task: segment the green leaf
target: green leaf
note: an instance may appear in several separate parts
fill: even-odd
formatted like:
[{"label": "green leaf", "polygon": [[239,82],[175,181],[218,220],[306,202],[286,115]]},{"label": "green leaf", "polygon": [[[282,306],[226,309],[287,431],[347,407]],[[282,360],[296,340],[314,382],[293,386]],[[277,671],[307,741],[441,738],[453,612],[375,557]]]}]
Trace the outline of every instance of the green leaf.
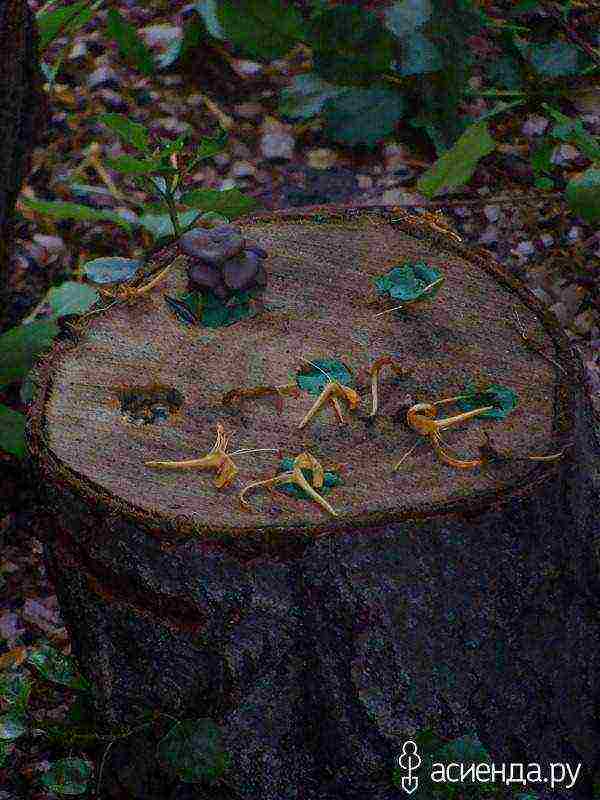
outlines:
[{"label": "green leaf", "polygon": [[38,31],[39,41],[38,47],[40,55],[44,53],[54,39],[67,33],[72,34],[92,19],[97,3],[90,9],[88,0],[81,0],[72,5],[51,11],[39,11],[36,15],[36,23]]},{"label": "green leaf", "polygon": [[24,415],[11,409],[4,405],[0,404],[0,449],[11,454],[20,459],[24,458],[26,454],[25,437],[25,425],[26,419]]},{"label": "green leaf", "polygon": [[137,274],[142,265],[142,260],[113,256],[111,257],[102,257],[85,262],[82,267],[82,271],[90,281],[100,284],[117,284],[131,281]]},{"label": "green leaf", "polygon": [[519,68],[519,64],[516,57],[511,54],[506,54],[492,60],[486,60],[482,62],[482,67],[485,73],[487,80],[486,82],[493,86],[500,86],[507,90],[520,90],[523,84]]},{"label": "green leaf", "polygon": [[490,136],[486,121],[471,125],[460,137],[453,147],[442,155],[419,179],[417,183],[417,190],[427,198],[431,199],[444,188],[453,188],[465,184],[473,174],[480,159],[494,151],[496,144],[495,140]]},{"label": "green leaf", "polygon": [[150,153],[149,134],[147,128],[142,124],[133,122],[123,115],[115,113],[104,113],[97,116],[97,121],[107,126],[124,142],[143,152]]},{"label": "green leaf", "polygon": [[305,38],[304,23],[302,17],[292,4],[278,0],[220,0],[216,8],[217,20],[223,30],[225,37],[251,58],[270,61],[282,58],[295,47],[298,41]]},{"label": "green leaf", "polygon": [[570,180],[565,189],[565,197],[572,212],[578,215],[586,222],[591,225],[600,221],[600,168],[590,167],[579,176]]},{"label": "green leaf", "polygon": [[147,77],[152,77],[155,70],[154,60],[152,54],[133,26],[124,19],[114,8],[109,8],[106,25],[108,34],[118,43],[120,56]]},{"label": "green leaf", "polygon": [[296,374],[296,382],[299,388],[305,390],[311,395],[316,396],[320,395],[323,390],[330,380],[350,387],[354,386],[354,380],[349,370],[339,361],[332,359],[321,359],[312,361],[313,366],[308,365]]},{"label": "green leaf", "polygon": [[428,21],[431,16],[432,10],[431,0],[403,0],[386,9],[384,13],[386,27],[399,38],[412,35],[416,30]]},{"label": "green leaf", "polygon": [[362,145],[373,148],[382,140],[393,132],[398,121],[402,118],[404,111],[404,98],[396,91],[383,86],[370,89],[350,89],[341,94],[326,101],[324,109],[325,127],[326,134],[336,141],[353,146]]},{"label": "green leaf", "polygon": [[384,274],[375,279],[376,288],[379,294],[388,294],[392,299],[407,302],[412,302],[420,300],[433,300],[441,289],[441,283],[429,290],[425,296],[424,291],[427,286],[442,277],[442,271],[428,266],[424,261],[412,262],[408,261],[400,266],[393,267]]},{"label": "green leaf", "polygon": [[393,35],[381,23],[374,13],[365,11],[355,6],[339,6],[328,10],[309,23],[308,40],[313,49],[313,69],[322,78],[332,82],[367,87],[383,73],[387,71],[395,54],[395,43]]},{"label": "green leaf", "polygon": [[98,292],[90,286],[79,282],[71,281],[66,281],[58,287],[53,287],[46,293],[46,299],[52,308],[54,318],[71,314],[82,314],[89,310],[99,298]]},{"label": "green leaf", "polygon": [[221,729],[209,717],[178,722],[159,743],[157,747],[157,758],[168,771],[175,774],[180,780],[187,783],[204,782],[211,784],[223,775],[230,765],[230,755],[223,749]]},{"label": "green leaf", "polygon": [[600,159],[600,140],[595,136],[590,135],[585,129],[581,119],[572,119],[566,116],[546,103],[542,103],[542,106],[547,109],[552,116],[556,119],[559,124],[554,126],[551,132],[551,136],[567,142],[572,142],[588,157],[593,161]]},{"label": "green leaf", "polygon": [[518,396],[513,390],[493,383],[485,392],[475,392],[474,383],[469,382],[462,393],[470,395],[468,399],[457,400],[457,404],[462,411],[468,411],[485,406],[490,405],[494,406],[494,408],[479,415],[479,418],[491,418],[499,420],[505,419],[518,405]]},{"label": "green leaf", "polygon": [[194,190],[182,195],[180,199],[182,203],[191,207],[220,214],[232,219],[245,215],[257,207],[258,203],[254,198],[245,195],[236,188],[222,191],[207,189]]},{"label": "green leaf", "polygon": [[[139,223],[154,236],[156,240],[168,236],[174,236],[175,234],[171,218],[168,214],[162,215],[144,214],[139,218]],[[182,229],[191,224],[200,216],[197,210],[178,214],[178,220],[179,224]]]},{"label": "green leaf", "polygon": [[337,86],[324,80],[314,73],[310,72],[294,76],[290,86],[282,89],[278,112],[283,115],[292,118],[311,118],[320,112],[326,101],[347,91],[346,87]]},{"label": "green leaf", "polygon": [[105,161],[108,167],[116,171],[126,174],[139,175],[143,175],[156,172],[162,168],[160,160],[154,159],[142,160],[128,155],[125,155],[114,158],[105,157]]},{"label": "green leaf", "polygon": [[70,202],[35,200],[22,196],[19,201],[24,205],[41,214],[59,219],[92,220],[94,221],[105,220],[114,222],[131,234],[132,230],[132,226],[116,213],[106,210],[99,210],[83,205]]},{"label": "green leaf", "polygon": [[228,132],[224,129],[220,127],[217,133],[214,137],[202,137],[200,144],[193,157],[186,165],[186,171],[190,172],[198,162],[205,159],[210,158],[224,150],[229,136]]},{"label": "green leaf", "polygon": [[59,332],[58,326],[54,320],[43,320],[23,325],[19,325],[8,330],[0,336],[0,386],[7,385],[26,376],[36,361],[51,345],[54,338]]},{"label": "green leaf", "polygon": [[61,795],[79,795],[85,793],[88,789],[88,782],[92,774],[92,766],[81,758],[66,758],[55,762],[50,768],[40,776],[40,781],[48,790]]},{"label": "green leaf", "polygon": [[[276,489],[296,498],[301,499],[313,500],[303,488],[294,483],[290,482],[277,485]],[[342,482],[341,477],[335,472],[326,471],[324,474],[323,486],[318,488],[319,494],[326,495],[330,493],[332,488]],[[280,472],[287,472],[293,469],[294,458],[284,458],[280,464]],[[313,485],[313,469],[301,469],[301,473],[311,486]]]},{"label": "green leaf", "polygon": [[225,41],[227,38],[219,22],[217,14],[217,4],[216,0],[198,0],[195,5],[196,10],[201,16],[209,34],[214,38]]},{"label": "green leaf", "polygon": [[403,43],[402,55],[399,72],[402,76],[419,75],[443,69],[443,60],[439,49],[427,37],[417,31]]},{"label": "green leaf", "polygon": [[29,653],[26,661],[34,666],[45,679],[81,691],[90,691],[92,687],[86,679],[79,674],[75,660],[70,656],[66,655],[49,645],[43,645]]},{"label": "green leaf", "polygon": [[33,685],[29,676],[25,672],[6,671],[0,673],[0,697],[10,705],[10,710],[20,714],[24,712],[28,704]]},{"label": "green leaf", "polygon": [[578,48],[574,44],[563,41],[554,41],[546,44],[532,43],[528,42],[524,44],[516,42],[524,57],[538,74],[547,78],[553,78],[565,76],[578,76],[583,66]]},{"label": "green leaf", "polygon": [[0,715],[0,740],[15,740],[24,734],[27,730],[27,726],[22,715],[10,712],[6,714]]},{"label": "green leaf", "polygon": [[234,291],[228,301],[232,305],[226,305],[210,291],[201,292],[200,306],[189,306],[194,308],[202,326],[211,328],[215,328],[228,326],[251,315],[249,301],[254,295],[254,291]]}]

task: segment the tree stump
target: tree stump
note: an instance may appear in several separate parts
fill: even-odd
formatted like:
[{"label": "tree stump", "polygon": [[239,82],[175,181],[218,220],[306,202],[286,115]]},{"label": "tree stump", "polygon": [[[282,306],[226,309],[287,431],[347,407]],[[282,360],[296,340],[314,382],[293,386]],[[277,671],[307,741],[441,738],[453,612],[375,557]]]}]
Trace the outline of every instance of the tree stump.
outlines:
[{"label": "tree stump", "polygon": [[[598,610],[600,525],[598,514],[600,439],[581,360],[554,317],[531,292],[484,251],[470,249],[432,217],[389,207],[320,206],[251,216],[235,223],[268,253],[264,311],[229,326],[214,329],[181,324],[163,298],[187,289],[183,265],[144,297],[89,317],[76,340],[58,340],[39,366],[27,431],[30,462],[48,508],[47,562],[82,673],[95,685],[95,711],[106,724],[130,723],[149,707],[184,718],[209,717],[222,727],[232,766],[224,778],[232,797],[280,800],[398,796],[397,790],[381,793],[405,741],[426,725],[451,739],[474,731],[495,762],[538,762],[547,774],[550,762],[583,763],[572,797],[591,797],[591,778],[600,756],[594,711],[600,695],[594,676],[600,659]],[[519,404],[505,419],[474,418],[446,430],[443,439],[457,459],[476,459],[488,433],[497,451],[519,457],[464,469],[443,462],[426,438],[407,426],[407,408],[461,395],[471,378],[513,389]],[[298,424],[316,400],[304,390],[284,397],[258,396],[223,404],[223,396],[242,388],[288,385],[307,362],[336,358],[350,371],[362,403],[353,412],[340,401],[343,423],[329,402],[301,430]],[[438,297],[427,305],[385,313],[366,302],[375,277],[405,260],[426,262],[446,276]],[[245,496],[253,511],[243,510],[238,497],[244,486],[280,474],[280,460],[306,451],[342,478],[325,497],[336,517],[315,502],[259,487]],[[270,451],[232,456],[239,471],[232,484],[218,490],[212,471],[152,469],[145,461],[197,459],[211,451],[219,423],[238,449],[276,448]],[[166,421],[137,427],[124,417],[124,397],[170,402]],[[380,373],[377,414],[371,418],[370,365],[388,355],[408,371],[397,376],[385,367]],[[526,348],[519,332],[507,324],[516,311],[526,333],[536,338],[545,356]],[[167,265],[181,252],[177,243],[155,254],[156,265]],[[438,405],[436,421],[460,412],[454,405]],[[392,469],[417,440],[423,445]],[[154,797],[155,792],[136,788],[135,797]],[[528,456],[561,455],[551,460],[530,460]]]}]

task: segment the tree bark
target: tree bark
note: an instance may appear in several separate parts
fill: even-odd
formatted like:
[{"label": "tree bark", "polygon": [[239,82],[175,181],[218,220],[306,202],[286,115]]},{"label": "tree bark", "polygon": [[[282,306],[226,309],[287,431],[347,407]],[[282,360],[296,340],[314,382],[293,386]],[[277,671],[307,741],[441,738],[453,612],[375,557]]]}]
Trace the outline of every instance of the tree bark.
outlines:
[{"label": "tree bark", "polygon": [[[170,317],[163,297],[185,290],[185,274],[172,272],[145,300],[91,317],[76,341],[57,340],[38,368],[27,434],[34,481],[45,494],[47,564],[82,672],[94,685],[97,717],[107,724],[130,724],[149,707],[182,718],[210,717],[220,726],[233,766],[225,781],[230,798],[250,800],[398,800],[390,776],[405,741],[426,727],[451,740],[474,730],[494,763],[539,764],[546,778],[550,763],[584,764],[573,788],[552,800],[589,800],[600,757],[597,731],[600,569],[600,435],[579,355],[546,307],[486,251],[469,249],[431,217],[388,207],[315,206],[241,220],[242,231],[268,251],[267,314],[215,331],[181,326]],[[492,422],[494,445],[516,458],[476,472],[440,464],[430,452],[418,451],[395,479],[390,467],[415,441],[398,413],[407,395],[421,400],[457,396],[465,375],[481,372],[518,392],[519,405],[505,421]],[[189,459],[209,451],[216,422],[222,421],[238,446],[280,447],[291,456],[303,449],[344,471],[343,483],[328,496],[339,517],[280,493],[251,496],[254,514],[239,511],[236,494],[248,481],[273,475],[268,461],[240,464],[237,484],[218,494],[210,477],[190,470],[156,474],[143,467],[146,458]],[[370,426],[364,416],[321,417],[300,435],[296,426],[313,399],[288,397],[277,414],[263,397],[228,413],[221,396],[231,388],[282,384],[299,358],[340,356],[359,384],[359,368],[396,351],[413,376],[383,376],[377,418]],[[447,276],[443,294],[426,309],[367,327],[366,291],[374,275],[405,259],[439,265]],[[105,763],[106,784],[139,800],[160,800],[171,795],[156,774],[153,743],[145,733],[114,745]],[[133,426],[122,419],[122,389],[153,395],[162,383],[178,392],[183,402],[164,425]],[[538,336],[554,364],[525,349],[504,323],[515,307],[528,333]],[[480,420],[447,435],[462,457],[476,453],[486,423]],[[525,454],[554,455],[568,445],[563,458],[552,461],[519,460]],[[170,262],[178,252],[175,244],[156,255],[156,267]],[[432,797],[421,768],[417,800]]]},{"label": "tree bark", "polygon": [[9,270],[14,232],[14,214],[15,204],[23,183],[31,167],[31,154],[46,126],[47,99],[43,89],[43,78],[39,68],[37,30],[34,16],[25,0],[0,0],[0,134],[2,141],[0,152],[0,332],[11,325],[8,293],[9,289]]}]

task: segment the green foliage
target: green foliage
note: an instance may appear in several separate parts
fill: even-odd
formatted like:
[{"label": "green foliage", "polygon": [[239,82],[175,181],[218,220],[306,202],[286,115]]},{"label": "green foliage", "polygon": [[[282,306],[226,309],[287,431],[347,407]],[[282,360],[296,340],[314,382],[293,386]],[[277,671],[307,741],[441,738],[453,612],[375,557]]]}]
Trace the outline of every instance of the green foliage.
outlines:
[{"label": "green foliage", "polygon": [[496,143],[489,134],[486,122],[478,122],[467,129],[460,137],[452,149],[442,155],[430,169],[420,177],[417,183],[418,190],[426,197],[432,198],[443,189],[455,188],[467,182],[474,172],[481,158],[494,151]]},{"label": "green foliage", "polygon": [[315,70],[322,79],[345,85],[368,86],[389,68],[389,64],[394,56],[394,38],[389,31],[384,28],[374,13],[368,13],[355,6],[338,6],[325,11],[311,21],[307,34],[308,42],[313,49],[313,62]]},{"label": "green foliage", "polygon": [[0,335],[0,387],[8,385],[24,377],[32,367],[35,362],[50,346],[59,329],[55,322],[44,320],[14,327]]},{"label": "green foliage", "polygon": [[136,275],[142,265],[141,260],[114,256],[110,257],[104,257],[91,260],[85,263],[82,270],[87,276],[90,281],[100,284],[120,283],[132,280]]},{"label": "green foliage", "polygon": [[413,262],[407,261],[401,266],[393,267],[383,275],[375,279],[376,291],[381,295],[386,295],[395,300],[400,300],[406,303],[413,302],[417,300],[433,300],[441,289],[441,283],[431,288],[425,293],[426,288],[432,283],[442,277],[441,271],[428,265],[422,261]]},{"label": "green foliage", "polygon": [[221,732],[218,726],[209,718],[180,720],[160,742],[157,748],[157,757],[162,766],[185,783],[205,783],[212,785],[223,775],[230,765],[230,756],[223,748]]},{"label": "green foliage", "polygon": [[319,359],[311,362],[312,366],[308,366],[297,373],[296,382],[299,388],[305,390],[311,395],[316,396],[320,395],[327,384],[331,381],[339,382],[342,385],[351,387],[354,386],[354,381],[352,376],[348,369],[339,361],[332,359]]},{"label": "green foliage", "polygon": [[376,87],[368,89],[351,89],[329,98],[324,105],[325,131],[332,139],[348,145],[362,145],[373,148],[383,138],[392,133],[398,120],[404,115],[404,99],[395,91],[384,86]]},{"label": "green foliage", "polygon": [[269,61],[284,57],[304,35],[304,23],[300,14],[292,5],[278,0],[219,0],[216,9],[217,20],[226,38],[241,49],[251,58],[257,58]]},{"label": "green foliage", "polygon": [[150,51],[138,34],[135,28],[122,17],[115,8],[109,8],[107,18],[107,31],[118,44],[121,57],[127,62],[135,67],[144,75],[151,77],[155,70],[154,60]]},{"label": "green foliage", "polygon": [[[280,491],[299,499],[314,500],[309,496],[303,488],[293,482],[279,484],[274,488],[278,491]],[[342,482],[341,478],[335,471],[325,471],[323,479],[323,486],[318,489],[319,494],[325,495],[329,494],[332,488]],[[285,458],[281,461],[279,473],[288,472],[293,469],[294,462],[294,458]],[[310,485],[313,486],[313,470],[308,468],[302,468],[301,472]]]},{"label": "green foliage", "polygon": [[253,314],[249,303],[256,293],[252,291],[245,291],[233,290],[230,298],[225,302],[214,295],[209,289],[204,292],[196,291],[185,293],[174,299],[176,303],[168,302],[173,298],[165,298],[180,320],[185,323],[194,324],[192,319],[186,312],[186,308],[197,319],[203,327],[216,328],[229,326]]},{"label": "green foliage", "polygon": [[98,210],[91,207],[70,202],[60,201],[48,201],[21,197],[20,202],[27,207],[43,215],[47,215],[56,219],[70,219],[88,221],[98,221],[105,220],[113,222],[125,229],[128,233],[132,232],[131,224],[125,220],[117,213],[106,210]]},{"label": "green foliage", "polygon": [[88,782],[92,774],[92,767],[88,762],[80,758],[65,758],[56,762],[40,777],[40,783],[52,792],[61,795],[80,795],[86,791]]},{"label": "green foliage", "polygon": [[518,406],[518,397],[514,391],[508,388],[493,384],[485,391],[476,391],[473,382],[468,382],[463,393],[471,396],[467,399],[462,399],[456,402],[462,411],[468,411],[485,406],[492,405],[494,408],[480,414],[479,418],[490,418],[502,420]]}]

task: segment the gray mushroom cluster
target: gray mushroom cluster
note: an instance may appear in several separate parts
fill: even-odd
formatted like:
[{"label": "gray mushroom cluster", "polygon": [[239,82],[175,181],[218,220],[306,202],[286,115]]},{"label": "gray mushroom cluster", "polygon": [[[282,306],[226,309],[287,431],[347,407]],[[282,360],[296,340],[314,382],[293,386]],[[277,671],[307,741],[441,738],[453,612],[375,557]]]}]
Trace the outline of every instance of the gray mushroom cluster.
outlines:
[{"label": "gray mushroom cluster", "polygon": [[212,228],[196,228],[185,233],[180,240],[181,249],[194,260],[188,265],[189,291],[204,291],[209,290],[222,301],[227,301],[236,291],[265,290],[267,283],[267,278],[263,263],[268,253],[254,241],[244,238],[240,228],[228,224]]}]

